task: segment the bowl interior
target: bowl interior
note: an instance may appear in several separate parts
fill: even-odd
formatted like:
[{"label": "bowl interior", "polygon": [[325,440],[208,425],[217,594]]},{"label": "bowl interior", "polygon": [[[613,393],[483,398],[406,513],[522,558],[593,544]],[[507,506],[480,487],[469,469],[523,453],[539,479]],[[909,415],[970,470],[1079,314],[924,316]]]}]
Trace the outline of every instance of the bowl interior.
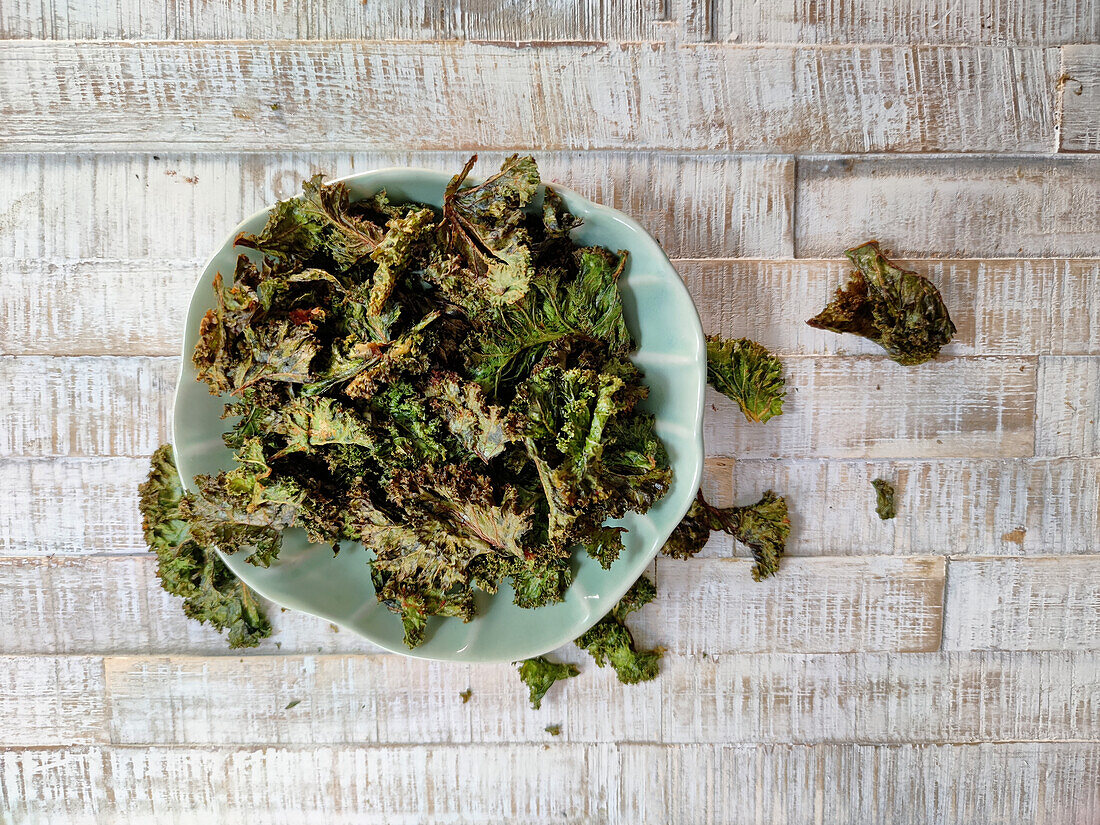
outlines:
[{"label": "bowl interior", "polygon": [[[554,186],[570,210],[585,221],[572,235],[578,243],[630,251],[621,286],[626,322],[639,346],[632,359],[644,371],[651,393],[644,405],[656,415],[656,431],[667,447],[675,477],[668,494],[644,515],[631,514],[611,523],[625,527],[625,551],[608,571],[581,552],[574,556],[575,579],[562,603],[531,610],[515,607],[511,587],[505,583],[496,595],[478,594],[478,616],[468,624],[452,618],[429,620],[423,644],[411,651],[403,645],[401,621],[376,600],[367,565],[368,551],[361,545],[347,542],[335,558],[330,547],[308,543],[303,530],[287,531],[279,557],[268,569],[251,566],[240,557],[222,556],[230,568],[251,588],[282,606],[313,614],[358,633],[383,648],[423,658],[462,661],[512,661],[542,654],[578,637],[610,609],[645,568],[687,510],[698,488],[703,464],[702,417],[705,382],[705,344],[699,319],[689,294],[659,245],[635,222],[620,212],[591,202],[570,191]],[[260,232],[268,213],[267,209],[240,223],[208,263],[196,285],[186,318],[182,362],[174,406],[173,441],[183,483],[191,488],[193,475],[231,468],[233,456],[220,440],[227,423],[220,418],[225,399],[210,395],[205,384],[198,382],[190,357],[198,337],[199,321],[213,303],[212,281],[218,271],[229,277],[242,250],[232,246],[238,231]],[[363,198],[385,189],[392,201],[419,201],[440,206],[450,175],[432,170],[384,169],[343,178],[354,198]]]}]

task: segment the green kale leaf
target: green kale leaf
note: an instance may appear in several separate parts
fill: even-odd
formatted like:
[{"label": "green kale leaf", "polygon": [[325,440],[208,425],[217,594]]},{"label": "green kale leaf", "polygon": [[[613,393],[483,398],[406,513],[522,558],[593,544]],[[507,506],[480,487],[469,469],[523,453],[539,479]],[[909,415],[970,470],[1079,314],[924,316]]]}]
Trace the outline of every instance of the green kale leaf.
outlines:
[{"label": "green kale leaf", "polygon": [[768,489],[756,504],[748,506],[717,508],[707,503],[700,492],[695,501],[662,549],[664,554],[677,558],[685,558],[696,554],[703,548],[712,531],[719,530],[729,533],[751,550],[755,563],[751,573],[755,581],[759,581],[775,573],[778,569],[790,531],[788,510],[785,498]]},{"label": "green kale leaf", "polygon": [[876,240],[846,251],[847,258],[857,267],[847,284],[838,289],[832,301],[816,316],[807,322],[812,327],[839,333],[853,333],[879,344],[895,362],[904,365],[917,365],[933,359],[957,331],[939,292],[929,280],[914,272],[901,269],[885,257]]},{"label": "green kale leaf", "polygon": [[481,291],[491,304],[514,304],[526,295],[534,274],[532,263],[531,240],[526,224],[525,208],[535,195],[539,182],[539,174],[532,158],[514,155],[504,161],[500,171],[478,186],[462,189],[462,185],[477,159],[475,154],[447,186],[444,201],[444,222],[449,230],[450,244],[463,254],[470,285]]},{"label": "green kale leaf", "polygon": [[240,233],[235,240],[235,245],[259,251],[267,257],[282,262],[307,258],[323,244],[324,222],[312,219],[301,210],[300,199],[292,198],[277,203],[268,217],[265,227],[259,234]]},{"label": "green kale leaf", "polygon": [[560,680],[577,676],[579,672],[578,668],[572,664],[556,663],[540,656],[517,663],[520,679],[529,687],[531,707],[536,710],[541,709],[541,701],[554,683]]},{"label": "green kale leaf", "polygon": [[485,463],[501,454],[507,445],[520,439],[516,425],[504,408],[489,403],[481,386],[475,382],[464,382],[456,373],[449,371],[438,371],[433,374],[425,392],[428,398],[433,399],[433,408],[443,416],[451,433],[458,438],[462,445]]},{"label": "green kale leaf", "polygon": [[726,340],[713,336],[707,336],[707,380],[720,392],[736,402],[748,420],[754,422],[764,422],[782,413],[782,406],[785,395],[785,384],[780,360],[761,345],[748,339]]},{"label": "green kale leaf", "polygon": [[569,281],[553,270],[545,272],[545,277],[536,282],[523,300],[514,306],[496,310],[477,336],[469,358],[474,377],[490,394],[499,395],[531,371],[556,346],[570,343],[581,346],[597,343],[614,355],[624,356],[634,347],[633,341],[623,319],[618,280],[626,264],[626,252],[616,255],[598,248],[587,248],[576,251],[577,276]]},{"label": "green kale leaf", "polygon": [[157,574],[165,591],[182,599],[184,612],[188,617],[213,626],[220,631],[228,631],[229,647],[253,647],[271,634],[271,627],[256,596],[234,576],[210,545],[197,541],[192,533],[190,507],[196,498],[183,490],[173,458],[171,446],[164,444],[152,456],[149,479],[140,486],[140,506],[146,543],[157,556]]},{"label": "green kale leaf", "polygon": [[626,616],[650,602],[655,596],[655,586],[643,575],[632,586],[616,606],[604,617],[575,641],[578,646],[586,650],[593,658],[598,667],[610,665],[621,683],[630,684],[651,680],[657,677],[663,649],[639,650],[631,633],[624,623]]}]

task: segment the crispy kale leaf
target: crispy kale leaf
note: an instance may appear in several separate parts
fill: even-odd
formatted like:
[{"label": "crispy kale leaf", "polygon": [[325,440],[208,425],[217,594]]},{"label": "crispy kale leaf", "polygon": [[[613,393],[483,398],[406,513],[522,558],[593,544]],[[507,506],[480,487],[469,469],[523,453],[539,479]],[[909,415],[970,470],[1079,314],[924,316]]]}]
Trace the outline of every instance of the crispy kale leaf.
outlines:
[{"label": "crispy kale leaf", "polygon": [[663,547],[662,552],[675,558],[687,558],[699,552],[706,543],[712,531],[719,530],[729,533],[751,550],[755,563],[751,573],[756,582],[775,573],[778,568],[790,530],[786,499],[768,489],[755,505],[719,509],[707,503],[700,492],[688,512]]},{"label": "crispy kale leaf", "polygon": [[655,434],[653,417],[638,412],[626,417],[641,394],[638,384],[623,381],[632,369],[627,362],[610,362],[603,372],[583,368],[564,369],[554,364],[539,368],[519,389],[511,407],[528,456],[535,467],[546,500],[549,546],[559,551],[575,541],[586,544],[597,558],[614,558],[622,542],[601,524],[605,519],[622,517],[628,509],[643,511],[666,492],[671,479],[667,455]]},{"label": "crispy kale leaf", "polygon": [[747,339],[727,340],[714,336],[707,336],[707,377],[712,386],[738,404],[747,419],[754,422],[765,422],[774,416],[780,415],[785,394],[785,384],[780,360],[761,345]]},{"label": "crispy kale leaf", "polygon": [[209,623],[220,631],[228,631],[228,641],[231,648],[253,647],[271,634],[271,627],[256,597],[230,571],[211,546],[197,541],[192,533],[189,510],[195,499],[183,490],[173,459],[171,445],[164,444],[153,454],[149,479],[140,486],[140,504],[146,543],[157,556],[157,574],[165,591],[182,599],[186,616],[203,623]]},{"label": "crispy kale leaf", "polygon": [[846,251],[846,255],[857,268],[846,285],[838,289],[832,301],[816,316],[807,322],[810,326],[839,333],[851,333],[870,339],[884,348],[891,359],[902,365],[915,365],[933,359],[957,331],[939,292],[931,282],[917,273],[901,269],[886,258],[875,240]]},{"label": "crispy kale leaf", "polygon": [[527,293],[533,276],[531,241],[525,218],[525,208],[535,195],[539,182],[539,174],[532,158],[514,155],[504,161],[500,171],[478,186],[462,189],[462,185],[477,159],[475,154],[447,186],[444,201],[444,221],[449,231],[449,244],[465,258],[465,279],[491,304],[514,304]]},{"label": "crispy kale leaf", "polygon": [[876,492],[876,513],[881,520],[893,519],[896,515],[895,488],[890,483],[883,479],[876,479],[871,482]]},{"label": "crispy kale leaf", "polygon": [[578,646],[586,650],[600,668],[609,665],[615,670],[618,680],[627,685],[654,679],[659,672],[659,662],[663,652],[660,648],[652,650],[638,650],[631,633],[624,623],[626,616],[639,609],[653,599],[656,591],[651,581],[642,575],[632,586],[616,606],[604,617],[575,641]]},{"label": "crispy kale leaf", "polygon": [[579,673],[578,668],[572,664],[556,663],[540,656],[517,663],[520,679],[529,687],[531,707],[536,710],[540,709],[542,700],[554,683],[562,679],[576,677]]},{"label": "crispy kale leaf", "polygon": [[603,249],[592,247],[575,250],[576,277],[567,280],[560,271],[548,270],[516,306],[495,309],[475,339],[470,358],[474,378],[493,396],[502,395],[556,348],[559,353],[568,354],[570,346],[579,350],[596,345],[614,355],[624,356],[635,346],[623,319],[618,280],[626,264],[626,252],[617,256]]},{"label": "crispy kale leaf", "polygon": [[433,400],[433,407],[446,420],[449,431],[460,440],[463,445],[485,463],[500,455],[508,445],[520,439],[515,424],[504,408],[489,403],[481,386],[475,382],[465,381],[456,373],[448,371],[439,371],[433,374],[425,390],[427,397]]},{"label": "crispy kale leaf", "polygon": [[712,515],[713,509],[704,501],[700,492],[681,521],[676,527],[662,548],[662,553],[673,558],[682,559],[692,557],[701,551],[708,541],[713,531],[722,529],[722,523]]}]

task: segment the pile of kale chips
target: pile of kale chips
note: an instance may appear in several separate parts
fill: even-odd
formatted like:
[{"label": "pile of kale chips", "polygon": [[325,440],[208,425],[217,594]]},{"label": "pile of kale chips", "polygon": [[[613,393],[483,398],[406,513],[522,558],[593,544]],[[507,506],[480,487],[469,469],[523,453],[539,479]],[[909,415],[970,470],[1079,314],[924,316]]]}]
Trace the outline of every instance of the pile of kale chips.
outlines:
[{"label": "pile of kale chips", "polygon": [[197,477],[198,495],[183,492],[168,447],[159,450],[141,496],[148,541],[160,558],[161,582],[184,599],[187,614],[230,631],[231,645],[252,645],[271,632],[262,611],[212,551],[248,553],[247,561],[265,567],[279,554],[283,530],[299,526],[317,543],[360,542],[372,551],[371,572],[377,595],[402,621],[407,646],[420,644],[428,616],[473,617],[475,588],[492,593],[504,579],[514,586],[516,604],[529,609],[561,600],[571,581],[570,556],[579,547],[608,568],[623,549],[620,528],[603,526],[607,519],[647,510],[670,487],[671,471],[652,416],[638,406],[648,393],[642,375],[627,357],[635,346],[624,322],[618,284],[627,255],[573,244],[568,234],[579,222],[548,187],[540,214],[528,212],[540,181],[533,158],[512,156],[482,185],[462,187],[476,157],[450,181],[442,210],[416,203],[390,203],[384,194],[353,202],[344,184],[308,180],[300,197],[278,203],[260,234],[238,236],[236,244],[263,254],[260,264],[240,255],[231,283],[216,277],[216,306],[204,317],[193,363],[213,394],[231,396],[224,415],[233,422],[223,438],[236,457],[232,471]]},{"label": "pile of kale chips", "polygon": [[[618,285],[626,254],[573,244],[568,233],[580,223],[548,187],[540,215],[529,211],[540,181],[533,159],[513,156],[485,184],[462,188],[476,157],[448,185],[442,210],[420,204],[392,204],[383,194],[354,202],[344,185],[307,180],[301,197],[278,203],[260,235],[240,235],[236,244],[263,254],[260,264],[240,255],[231,284],[215,278],[216,308],[205,315],[193,361],[214,395],[228,395],[226,444],[236,453],[234,470],[196,478],[198,494],[183,491],[169,444],[158,449],[140,496],[146,539],[158,558],[158,574],[165,589],[182,598],[185,614],[227,632],[230,647],[254,646],[272,631],[260,603],[219,558],[216,548],[265,567],[278,555],[284,529],[301,526],[316,543],[360,542],[372,551],[371,572],[378,597],[401,618],[409,647],[421,643],[428,616],[473,617],[475,589],[493,593],[504,579],[513,584],[516,604],[530,608],[561,600],[571,580],[570,558],[579,547],[608,568],[623,548],[620,531],[603,523],[628,511],[644,512],[667,491],[672,475],[652,417],[638,406],[648,390],[628,357],[634,345],[623,319]],[[870,338],[900,365],[913,366],[933,359],[956,332],[940,293],[927,278],[899,267],[871,240],[846,252],[856,269],[810,326]],[[700,493],[661,551],[678,560],[698,555],[715,531],[727,532],[751,552],[756,581],[778,572],[790,531],[786,498],[768,489],[754,505],[715,507]],[[782,413],[786,389],[782,362],[758,342],[707,336],[707,381],[739,406],[747,421],[762,424]],[[662,649],[638,649],[625,618],[655,598],[657,588],[643,575],[612,610],[575,641],[602,667],[610,665],[625,684],[657,676]],[[577,667],[540,656],[518,664],[535,708],[555,682],[577,676]],[[884,479],[874,480],[881,519],[895,516],[893,487]]]}]

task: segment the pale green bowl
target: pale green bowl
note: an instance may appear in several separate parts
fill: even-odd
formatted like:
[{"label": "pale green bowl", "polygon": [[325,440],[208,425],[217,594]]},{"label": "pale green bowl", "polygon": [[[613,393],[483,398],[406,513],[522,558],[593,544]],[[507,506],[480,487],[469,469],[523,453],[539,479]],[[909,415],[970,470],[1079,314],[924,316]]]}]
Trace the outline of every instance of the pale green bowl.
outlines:
[{"label": "pale green bowl", "polygon": [[[267,569],[247,564],[241,556],[223,556],[227,564],[247,585],[279,605],[316,615],[357,633],[388,650],[422,658],[474,662],[512,661],[542,654],[573,640],[606,614],[647,566],[689,507],[699,486],[703,463],[702,421],[705,380],[705,342],[698,316],[688,292],[657,242],[628,216],[555,186],[568,208],[585,222],[572,234],[577,243],[629,250],[630,256],[621,284],[626,322],[640,348],[632,359],[644,372],[651,391],[645,407],[655,413],[657,433],[666,445],[675,475],[669,493],[644,515],[630,514],[615,523],[625,527],[625,553],[606,571],[581,551],[574,556],[575,579],[562,603],[531,610],[515,607],[511,587],[504,584],[497,595],[478,594],[477,617],[467,624],[455,618],[430,619],[423,644],[413,650],[405,648],[400,620],[376,600],[367,565],[368,551],[362,545],[347,543],[335,558],[329,546],[309,544],[302,530],[287,531],[279,558]],[[174,406],[173,441],[183,484],[193,488],[192,476],[232,467],[231,454],[220,439],[227,423],[220,418],[225,399],[210,395],[207,386],[197,380],[191,357],[202,316],[213,304],[212,281],[218,271],[230,278],[240,251],[258,259],[256,252],[234,248],[233,240],[240,231],[257,232],[265,225],[268,208],[240,223],[209,261],[195,287],[185,325],[182,363]],[[393,168],[367,172],[342,179],[355,200],[385,189],[393,201],[417,201],[440,206],[450,174],[424,169]]]}]

